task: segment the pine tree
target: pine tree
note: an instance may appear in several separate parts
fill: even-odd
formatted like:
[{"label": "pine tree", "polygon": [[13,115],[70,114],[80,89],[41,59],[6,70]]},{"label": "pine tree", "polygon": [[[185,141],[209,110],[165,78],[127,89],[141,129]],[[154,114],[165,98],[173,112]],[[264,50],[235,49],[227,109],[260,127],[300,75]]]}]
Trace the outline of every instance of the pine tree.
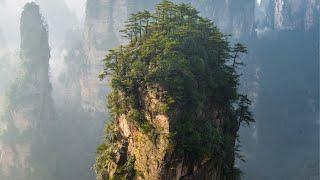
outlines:
[{"label": "pine tree", "polygon": [[[241,54],[247,52],[246,47],[239,43],[231,47],[227,37],[217,29],[210,20],[200,17],[198,11],[186,3],[177,5],[168,0],[164,0],[156,6],[155,13],[144,11],[132,15],[123,31],[130,40],[129,44],[121,46],[110,51],[104,60],[105,66],[104,72],[99,77],[103,79],[108,76],[113,90],[109,96],[108,103],[113,119],[107,129],[106,140],[99,148],[96,161],[96,169],[99,179],[116,178],[122,178],[133,179],[140,174],[134,170],[135,157],[128,155],[126,164],[118,164],[114,172],[110,172],[110,168],[115,167],[114,153],[118,145],[124,139],[119,131],[117,124],[119,116],[126,115],[134,127],[145,134],[150,134],[152,140],[156,129],[155,125],[146,119],[146,113],[151,118],[156,114],[178,114],[171,128],[173,134],[170,140],[175,148],[172,153],[178,158],[187,159],[192,164],[196,164],[206,159],[214,159],[210,165],[221,168],[222,177],[232,179],[238,171],[234,168],[235,148],[235,140],[241,123],[250,123],[254,121],[250,112],[250,99],[238,92],[239,76],[237,69],[239,64],[238,60]],[[155,92],[163,104],[150,111],[146,105],[145,97],[150,91]],[[212,123],[212,116],[224,119],[222,124]],[[210,114],[217,111],[217,115]]]}]

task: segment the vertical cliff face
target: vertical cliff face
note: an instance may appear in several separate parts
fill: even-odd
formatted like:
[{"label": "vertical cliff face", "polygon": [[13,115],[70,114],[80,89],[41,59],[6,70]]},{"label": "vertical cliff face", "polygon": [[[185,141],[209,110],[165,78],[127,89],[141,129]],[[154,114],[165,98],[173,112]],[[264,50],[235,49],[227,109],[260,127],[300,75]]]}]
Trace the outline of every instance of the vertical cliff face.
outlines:
[{"label": "vertical cliff face", "polygon": [[[10,70],[11,70],[10,61],[11,60],[10,56],[11,56],[9,51],[6,45],[5,39],[2,33],[1,27],[0,29],[0,83],[0,89],[2,89],[2,91],[0,91],[0,115],[3,114],[4,110],[5,89],[7,89],[8,84],[9,85],[11,78],[9,78],[5,75],[9,74]],[[0,132],[3,126],[1,122],[0,123]]]},{"label": "vertical cliff face", "polygon": [[[252,148],[250,153],[251,157],[247,163],[248,167],[244,170],[247,174],[248,179],[281,179],[285,177],[289,179],[306,179],[312,176],[316,178],[319,171],[310,172],[320,164],[313,160],[319,158],[319,125],[318,121],[319,117],[319,30],[319,1],[271,0],[262,0],[256,9],[256,27],[257,37],[251,46],[255,59],[258,63],[259,73],[259,87],[255,112],[257,123],[257,129],[255,136],[257,139],[257,144]],[[309,174],[303,171],[307,171],[302,167],[309,167]],[[263,164],[264,169],[258,168]],[[270,147],[275,150],[270,151]]]},{"label": "vertical cliff face", "polygon": [[[186,4],[176,5],[169,1],[164,1],[157,6],[155,13],[143,12],[133,15],[125,31],[128,36],[130,42],[109,52],[104,61],[105,65],[101,78],[109,77],[112,89],[108,102],[111,113],[111,121],[107,127],[106,139],[98,149],[95,168],[98,179],[234,179],[239,178],[239,171],[235,166],[237,133],[241,123],[245,122],[249,124],[253,120],[249,110],[250,102],[247,97],[238,93],[238,76],[236,72],[238,53],[246,52],[244,45],[238,44],[230,50],[228,41],[220,31],[209,21],[199,16],[198,12],[191,6]],[[236,55],[234,61],[230,62],[228,57]],[[149,17],[154,17],[153,21]]]},{"label": "vertical cliff face", "polygon": [[[5,93],[4,91],[12,79],[12,78],[6,76],[11,70],[12,72],[11,66],[12,68],[13,59],[12,55],[7,46],[5,38],[2,33],[1,27],[0,30],[0,83],[0,89],[4,90],[0,92],[0,113],[1,115],[3,111],[3,101]],[[15,72],[14,70],[13,72]]]},{"label": "vertical cliff face", "polygon": [[146,2],[141,0],[137,1],[121,0],[88,0],[86,6],[86,15],[84,32],[85,40],[85,52],[87,57],[86,64],[86,68],[80,82],[82,91],[81,93],[82,101],[82,106],[87,110],[93,112],[105,112],[105,108],[104,101],[105,103],[104,93],[108,90],[104,87],[105,82],[101,82],[96,78],[102,70],[102,59],[104,59],[106,51],[120,43],[125,43],[127,42],[119,31],[123,29],[125,22],[130,14],[139,10],[143,10],[155,4],[155,1],[150,1]]},{"label": "vertical cliff face", "polygon": [[[250,96],[255,101],[255,113],[258,118],[258,126],[250,133],[244,132],[243,134],[247,139],[242,140],[250,142],[244,146],[250,147],[247,164],[254,169],[266,163],[271,171],[275,170],[273,164],[280,164],[288,158],[292,156],[296,156],[297,151],[289,149],[280,145],[290,143],[290,138],[280,138],[285,136],[307,141],[306,150],[310,150],[311,154],[317,149],[314,145],[317,145],[316,140],[311,137],[318,137],[317,131],[318,127],[316,119],[318,119],[318,96],[316,92],[319,82],[312,77],[318,77],[315,67],[318,67],[316,59],[319,57],[313,52],[317,52],[319,6],[319,1],[311,0],[262,0],[257,3],[253,0],[230,1],[224,0],[212,0],[200,1],[178,0],[174,2],[188,2],[197,7],[202,15],[214,20],[216,25],[225,33],[232,34],[235,39],[241,39],[249,46],[251,50],[246,58],[246,67],[242,81],[242,87]],[[158,1],[132,1],[118,0],[109,3],[113,10],[109,15],[113,17],[113,22],[108,24],[113,27],[112,33],[116,34],[118,42],[126,42],[121,39],[121,34],[117,32],[123,25],[123,20],[130,13],[150,7]],[[305,79],[311,79],[310,81],[300,82],[288,82],[298,75],[295,72],[298,66],[302,67],[310,73],[301,73]],[[283,104],[277,106],[273,106],[279,102],[273,98],[279,96],[278,92],[269,90],[261,90],[269,86],[273,90],[282,83],[282,88]],[[290,106],[288,100],[290,96],[299,98],[296,103],[306,105],[294,113],[292,109],[298,109],[300,108]],[[293,152],[288,154],[265,152],[271,146],[278,147],[284,152]],[[300,126],[308,129],[310,125],[316,127],[308,133],[304,133],[296,128]],[[271,106],[276,107],[277,110],[264,111],[266,107],[261,104],[266,101]],[[282,80],[278,78],[287,68],[291,69],[288,75],[283,76],[286,80]],[[292,47],[291,44],[302,44],[313,51],[308,53],[307,48]],[[288,124],[288,131],[283,131],[284,126],[278,129],[278,122],[282,122],[282,124]],[[293,159],[291,164],[309,164],[309,162],[295,161]],[[276,172],[272,178],[277,178],[286,174],[285,173]],[[301,122],[296,119],[298,116],[302,118],[307,117],[307,122]],[[272,136],[268,135],[269,129],[274,129],[276,135]],[[291,167],[290,173],[299,171],[299,167]],[[278,156],[278,161],[271,161],[270,156]],[[293,88],[300,89],[301,93],[291,91]],[[257,174],[258,170],[253,170],[247,174]],[[271,178],[268,176],[262,177],[262,173],[255,178]],[[293,149],[297,149],[301,144],[297,143]],[[284,54],[290,54],[296,58],[291,58]],[[299,88],[308,86],[308,90]],[[277,62],[270,61],[270,59],[277,59]],[[303,41],[299,36],[308,39]],[[267,51],[271,47],[275,48],[271,51]],[[309,54],[303,58],[302,54]],[[277,78],[272,74],[278,74]],[[265,142],[270,142],[268,145],[263,143]],[[258,157],[255,157],[255,153],[258,153]],[[283,47],[291,47],[288,49]]]},{"label": "vertical cliff face", "polygon": [[[198,162],[186,155],[184,151],[194,151],[191,149],[184,149],[183,140],[172,137],[177,133],[176,130],[184,126],[177,118],[181,117],[183,113],[176,113],[173,115],[161,112],[161,107],[167,106],[163,97],[157,97],[165,92],[155,88],[148,88],[149,93],[139,98],[143,99],[144,109],[139,110],[144,112],[142,116],[146,121],[145,127],[138,127],[132,116],[133,110],[126,114],[120,115],[113,127],[112,131],[116,131],[120,139],[114,144],[109,147],[108,151],[111,151],[112,160],[108,162],[106,169],[98,174],[98,179],[120,178],[131,179],[148,179],[152,180],[161,179],[210,179],[215,180],[227,177],[234,179],[232,170],[234,158],[233,152],[224,152],[229,157],[220,161],[218,157],[206,157]],[[228,123],[227,113],[225,113],[216,106],[212,104],[206,104],[211,107],[206,109],[204,113],[211,122],[200,122],[203,123],[208,123],[208,128],[212,125],[218,128],[218,132],[223,132]],[[183,111],[184,107],[180,107],[171,111]],[[223,165],[219,165],[220,162],[231,169],[224,169]],[[217,133],[215,141],[219,141],[219,136]],[[206,156],[195,153],[193,156]],[[208,129],[203,129],[204,133],[209,133],[209,137],[211,132],[204,132]],[[187,136],[193,136],[191,130]],[[233,145],[233,137],[230,136]],[[193,143],[200,145],[198,141]],[[196,140],[189,138],[190,141]],[[146,130],[150,127],[150,131]],[[199,141],[205,141],[204,139]]]},{"label": "vertical cliff face", "polygon": [[65,1],[63,0],[54,0],[56,1],[48,0],[37,0],[34,2],[38,3],[41,8],[41,12],[46,19],[46,20],[50,26],[50,33],[49,42],[54,45],[53,47],[59,45],[64,38],[66,34],[66,32],[72,29],[76,26],[77,26],[77,17],[69,10],[67,5]]},{"label": "vertical cliff face", "polygon": [[2,49],[6,47],[6,42],[2,32],[2,30],[0,27],[0,48]]},{"label": "vertical cliff face", "polygon": [[112,47],[116,45],[117,41],[115,37],[113,26],[114,24],[113,13],[113,9],[115,2],[116,1],[110,0],[91,0],[87,1],[86,9],[85,32],[86,41],[87,41],[89,47],[91,47],[96,50],[101,52],[102,51],[106,49],[104,48]]},{"label": "vertical cliff face", "polygon": [[[56,149],[59,159],[57,162],[58,175],[55,179],[82,179],[82,180],[94,178],[94,175],[90,169],[94,162],[93,157],[96,151],[95,147],[99,144],[103,129],[103,121],[105,117],[97,114],[98,113],[92,114],[81,107],[81,92],[80,79],[86,71],[86,60],[87,60],[84,48],[83,33],[78,29],[67,32],[64,44],[64,49],[62,53],[65,66],[62,68],[58,78],[59,82],[54,84],[55,96],[55,108],[58,113],[57,115],[57,134],[55,137],[56,141],[60,143]],[[61,146],[61,144],[67,145],[69,146]]]},{"label": "vertical cliff face", "polygon": [[254,26],[255,0],[239,0],[235,1],[225,0],[206,0],[202,1],[182,0],[177,0],[177,2],[185,2],[183,3],[189,2],[196,7],[197,7],[201,14],[210,19],[214,21],[217,26],[225,33],[232,34],[236,38],[243,38],[243,36],[250,36],[254,31]]},{"label": "vertical cliff face", "polygon": [[105,84],[97,78],[99,74],[102,70],[102,60],[104,57],[107,50],[114,46],[118,43],[115,32],[113,28],[114,24],[113,16],[113,8],[114,0],[88,0],[86,6],[86,15],[84,32],[85,40],[85,47],[84,47],[86,55],[86,68],[82,77],[80,80],[81,90],[82,104],[81,102],[83,108],[90,112],[105,112],[104,99],[105,101],[104,95],[102,95],[106,92],[106,88],[102,85]]},{"label": "vertical cliff face", "polygon": [[8,93],[6,103],[7,101],[5,114],[0,118],[5,125],[5,129],[1,132],[0,157],[1,177],[12,179],[51,179],[54,172],[53,166],[54,160],[46,153],[53,150],[51,140],[53,135],[55,119],[54,121],[53,103],[51,97],[51,86],[49,80],[49,67],[50,49],[48,43],[48,34],[46,25],[42,17],[39,12],[39,7],[34,3],[28,3],[25,6],[21,16],[21,23],[20,27],[21,37],[21,69],[19,76],[11,87]]},{"label": "vertical cliff face", "polygon": [[[160,0],[154,0],[146,2],[141,0],[137,1],[121,0],[88,0],[86,5],[85,36],[85,50],[87,57],[87,71],[81,79],[82,97],[82,106],[89,111],[103,112],[104,110],[102,93],[106,91],[101,85],[101,83],[94,78],[102,71],[100,60],[104,58],[105,51],[113,47],[119,43],[124,43],[127,41],[120,35],[122,34],[118,31],[124,28],[124,23],[130,14],[137,11],[152,8]],[[201,10],[201,14],[215,21],[216,24],[223,32],[232,34],[237,38],[241,38],[249,34],[253,33],[254,27],[254,16],[255,0],[243,0],[239,2],[220,0],[222,1],[212,1],[208,0],[199,2],[190,1],[194,6]],[[175,2],[190,2],[186,0],[178,0]]]},{"label": "vertical cliff face", "polygon": [[293,0],[262,0],[260,5],[257,7],[258,11],[263,12],[263,16],[261,24],[269,27],[276,30],[293,30],[295,29],[308,30],[317,23],[317,18],[319,10],[319,1],[311,0],[299,0],[301,1]]},{"label": "vertical cliff face", "polygon": [[[259,42],[257,51],[261,69],[260,88],[257,107],[258,133],[257,156],[253,162],[257,164],[252,166],[253,171],[258,172],[254,178],[263,179],[281,179],[281,177],[287,177],[293,179],[299,176],[299,172],[308,164],[313,164],[315,159],[319,159],[319,73],[318,69],[319,65],[319,55],[318,51],[319,47],[319,27],[314,30],[307,32],[303,30],[294,30],[281,32],[277,32],[276,39],[262,38]],[[259,164],[263,164],[265,169],[261,170],[254,170]],[[275,148],[276,152],[270,151],[271,146]],[[272,58],[269,53],[273,53]],[[270,159],[271,156],[276,158]],[[287,167],[282,169],[280,170],[281,167]],[[269,133],[272,129],[272,134]]]},{"label": "vertical cliff face", "polygon": [[205,0],[201,1],[185,0],[175,0],[175,2],[190,3],[198,9],[202,15],[214,21],[217,26],[225,33],[232,34],[236,38],[242,38],[245,34],[245,36],[249,35],[253,32],[255,0],[241,0],[237,1],[223,0]]},{"label": "vertical cliff face", "polygon": [[56,78],[58,82],[53,85],[57,86],[53,89],[56,91],[55,99],[57,106],[64,106],[66,102],[71,106],[81,106],[81,89],[79,80],[86,69],[86,60],[87,60],[84,48],[84,43],[82,33],[79,29],[75,29],[67,32],[66,37],[64,41],[64,48],[61,53],[63,61],[63,65],[59,66],[60,73],[58,77]]}]

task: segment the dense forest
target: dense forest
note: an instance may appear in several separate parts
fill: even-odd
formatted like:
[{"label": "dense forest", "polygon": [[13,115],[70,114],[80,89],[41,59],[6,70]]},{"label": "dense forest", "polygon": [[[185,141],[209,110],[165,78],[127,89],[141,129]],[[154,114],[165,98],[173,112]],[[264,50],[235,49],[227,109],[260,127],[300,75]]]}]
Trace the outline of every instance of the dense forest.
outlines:
[{"label": "dense forest", "polygon": [[150,179],[194,178],[237,179],[241,172],[241,179],[250,180],[319,179],[319,126],[319,33],[320,1],[309,0],[133,0],[35,0],[0,0],[0,180],[54,180],[58,179],[77,180],[107,179],[111,177]]},{"label": "dense forest", "polygon": [[[112,89],[108,99],[112,120],[108,123],[105,143],[99,147],[96,165],[99,179],[165,179],[169,178],[216,179],[233,179],[240,178],[239,170],[234,169],[234,162],[237,149],[235,143],[240,125],[244,123],[248,124],[254,121],[249,108],[251,102],[246,96],[238,93],[239,76],[236,69],[243,63],[238,60],[247,50],[245,46],[238,43],[231,47],[227,36],[222,34],[210,21],[199,16],[199,12],[187,4],[176,5],[169,1],[164,1],[157,5],[155,13],[144,11],[133,14],[122,33],[130,40],[128,45],[123,45],[110,51],[105,59],[105,69],[100,78],[109,77]],[[179,170],[179,163],[187,170]],[[145,143],[144,148],[137,145]],[[157,168],[152,167],[158,162]],[[150,159],[146,163],[145,159]]]}]

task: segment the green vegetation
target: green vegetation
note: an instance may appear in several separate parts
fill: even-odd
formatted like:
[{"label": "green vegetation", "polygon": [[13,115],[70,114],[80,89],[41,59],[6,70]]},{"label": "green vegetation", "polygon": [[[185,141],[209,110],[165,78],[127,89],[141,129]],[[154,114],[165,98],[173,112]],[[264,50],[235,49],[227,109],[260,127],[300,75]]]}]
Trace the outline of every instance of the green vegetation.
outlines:
[{"label": "green vegetation", "polygon": [[135,176],[135,172],[134,167],[135,158],[134,157],[130,157],[126,162],[126,163],[118,168],[117,169],[115,173],[113,178],[114,180],[118,180],[123,179],[123,180],[128,179],[130,179]]},{"label": "green vegetation", "polygon": [[[130,42],[110,51],[105,60],[105,70],[100,76],[101,80],[108,76],[111,82],[112,89],[108,103],[112,116],[115,120],[122,114],[128,115],[130,120],[147,133],[154,127],[146,121],[144,114],[146,109],[142,98],[150,91],[155,92],[164,105],[155,110],[158,114],[165,113],[175,118],[174,131],[175,146],[179,149],[176,153],[195,163],[211,157],[218,159],[213,163],[224,166],[226,172],[234,167],[225,167],[234,161],[235,141],[239,127],[242,122],[249,124],[254,121],[249,110],[250,102],[246,96],[238,93],[239,76],[237,70],[242,64],[239,60],[241,54],[247,52],[246,47],[239,43],[232,47],[228,40],[228,36],[223,35],[213,24],[210,20],[202,18],[194,8],[187,4],[176,5],[169,1],[165,0],[157,6],[155,13],[144,11],[132,15],[123,32]],[[111,139],[107,133],[107,140],[104,146],[105,151],[99,151],[96,166],[98,174],[106,161],[98,161],[109,152],[107,147],[111,147],[116,138]],[[114,128],[111,137],[117,137]],[[213,122],[216,118],[221,124]]]}]

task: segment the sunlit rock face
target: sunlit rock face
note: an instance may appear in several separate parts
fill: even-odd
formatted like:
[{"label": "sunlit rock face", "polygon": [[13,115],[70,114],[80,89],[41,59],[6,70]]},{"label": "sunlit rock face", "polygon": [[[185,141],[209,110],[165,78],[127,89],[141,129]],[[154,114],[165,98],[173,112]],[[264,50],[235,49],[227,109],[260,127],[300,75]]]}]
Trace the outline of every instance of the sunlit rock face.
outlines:
[{"label": "sunlit rock face", "polygon": [[[152,126],[153,130],[149,133],[136,126],[134,120],[130,117],[130,113],[120,115],[116,121],[115,131],[119,131],[119,138],[114,145],[114,160],[107,163],[102,172],[97,175],[97,180],[103,180],[116,178],[133,179],[143,180],[141,179],[156,180],[178,179],[193,180],[201,179],[206,180],[218,180],[226,178],[222,171],[223,167],[214,163],[217,159],[206,158],[201,161],[197,162],[192,161],[185,156],[181,156],[181,152],[182,146],[178,145],[178,139],[174,140],[170,138],[179,124],[177,119],[180,115],[181,108],[175,109],[176,114],[165,113],[161,112],[160,107],[163,107],[164,103],[163,98],[158,90],[163,88],[157,87],[147,87],[148,91],[145,96],[141,97],[143,105],[145,109],[141,110],[147,121]],[[210,123],[213,123],[222,132],[223,127],[227,124],[227,114],[222,110],[213,104],[207,103],[208,109],[204,110],[203,114],[210,117]],[[233,167],[234,153],[226,152],[228,159],[225,163],[229,167]],[[118,173],[122,167],[128,167],[120,177]],[[118,98],[122,101],[123,97]],[[236,179],[234,177],[229,179]],[[231,138],[237,138],[235,136]]]},{"label": "sunlit rock face", "polygon": [[25,6],[21,16],[21,23],[20,27],[21,37],[21,49],[20,53],[21,61],[21,70],[15,81],[10,88],[6,98],[6,108],[4,114],[0,117],[4,128],[2,130],[0,136],[0,176],[4,179],[33,179],[37,180],[44,179],[53,179],[54,169],[53,155],[46,153],[54,150],[51,139],[54,135],[53,131],[55,126],[53,102],[51,98],[51,86],[49,80],[49,67],[50,49],[48,43],[48,34],[46,25],[39,11],[39,7],[34,3],[28,3]]}]

